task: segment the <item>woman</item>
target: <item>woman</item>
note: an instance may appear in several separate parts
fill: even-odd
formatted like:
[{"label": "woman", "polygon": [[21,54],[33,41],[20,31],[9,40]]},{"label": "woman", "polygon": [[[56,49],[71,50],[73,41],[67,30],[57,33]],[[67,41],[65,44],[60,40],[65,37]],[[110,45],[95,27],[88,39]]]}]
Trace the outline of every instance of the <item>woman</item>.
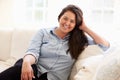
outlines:
[{"label": "woman", "polygon": [[[80,54],[85,48],[87,46],[91,44],[98,44],[103,50],[107,50],[108,49],[110,44],[106,40],[102,38],[86,26],[83,19],[83,14],[80,8],[74,5],[68,5],[62,10],[58,17],[59,26],[54,28],[48,29],[42,29],[36,33],[36,34],[31,41],[31,42],[24,58],[17,61],[14,66],[0,73],[0,80],[67,80],[71,70],[73,64]],[[91,40],[85,35],[87,34],[94,40]]]}]

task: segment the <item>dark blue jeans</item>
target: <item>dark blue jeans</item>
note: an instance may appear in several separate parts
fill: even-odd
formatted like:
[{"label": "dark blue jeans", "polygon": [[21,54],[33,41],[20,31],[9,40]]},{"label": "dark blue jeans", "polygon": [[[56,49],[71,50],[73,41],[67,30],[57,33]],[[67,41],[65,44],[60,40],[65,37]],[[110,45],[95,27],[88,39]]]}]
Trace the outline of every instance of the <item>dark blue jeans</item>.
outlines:
[{"label": "dark blue jeans", "polygon": [[[0,80],[21,80],[21,71],[23,59],[20,59],[14,64],[15,65],[11,67],[0,73]],[[38,73],[37,67],[34,63],[32,66],[34,73],[35,77],[36,78],[31,80],[48,80],[47,77],[47,73],[42,74],[40,77],[37,77],[37,71]]]}]

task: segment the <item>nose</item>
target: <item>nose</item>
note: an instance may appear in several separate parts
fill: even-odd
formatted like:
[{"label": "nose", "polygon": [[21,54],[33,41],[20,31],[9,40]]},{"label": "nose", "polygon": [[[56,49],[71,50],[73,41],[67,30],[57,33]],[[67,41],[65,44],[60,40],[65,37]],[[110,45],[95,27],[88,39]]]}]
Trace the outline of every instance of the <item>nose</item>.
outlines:
[{"label": "nose", "polygon": [[70,21],[66,21],[66,25],[70,25]]}]

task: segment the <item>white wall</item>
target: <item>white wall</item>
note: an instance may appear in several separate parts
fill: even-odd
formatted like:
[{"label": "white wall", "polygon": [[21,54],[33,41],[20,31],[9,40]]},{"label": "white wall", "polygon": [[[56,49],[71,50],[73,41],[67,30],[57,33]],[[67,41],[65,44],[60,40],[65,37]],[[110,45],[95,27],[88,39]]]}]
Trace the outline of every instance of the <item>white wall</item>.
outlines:
[{"label": "white wall", "polygon": [[[67,1],[63,0],[52,0],[52,2],[49,0],[48,1],[48,3],[51,3],[49,4],[48,5],[48,13],[49,11],[47,21],[50,25],[55,25],[56,27],[57,22],[57,18],[59,14],[59,13],[63,7],[64,7],[69,3],[79,5],[82,10],[83,10],[85,19],[88,24],[88,27],[90,24],[90,27],[101,35],[102,35],[108,39],[109,40],[114,41],[118,41],[116,42],[120,43],[120,37],[118,36],[120,33],[120,7],[119,3],[120,5],[120,0],[115,0],[116,8],[115,7],[116,14],[115,12],[116,17],[114,17],[115,22],[116,22],[115,24],[105,25],[104,24],[100,25],[91,25],[91,22],[89,22],[89,18],[90,14],[88,14],[90,11],[90,7],[92,6],[89,6],[91,2],[90,0],[65,0]],[[25,4],[24,1],[26,0],[0,0],[0,28],[3,27],[35,27],[34,23],[33,25],[32,25],[28,23],[26,23],[25,16],[25,7],[24,9]],[[93,20],[92,23],[94,24]]]},{"label": "white wall", "polygon": [[0,27],[6,27],[14,25],[13,24],[13,4],[14,0],[0,0]]}]

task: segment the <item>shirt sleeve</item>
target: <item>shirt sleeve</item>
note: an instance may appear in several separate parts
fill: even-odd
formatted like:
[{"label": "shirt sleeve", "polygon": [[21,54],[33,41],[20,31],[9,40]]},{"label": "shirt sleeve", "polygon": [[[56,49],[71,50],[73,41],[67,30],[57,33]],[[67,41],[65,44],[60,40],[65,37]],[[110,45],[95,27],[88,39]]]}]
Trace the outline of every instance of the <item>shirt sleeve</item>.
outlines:
[{"label": "shirt sleeve", "polygon": [[92,39],[88,37],[88,44],[91,45],[95,45],[95,44],[99,46],[103,51],[106,51],[110,48],[102,44],[96,44],[93,39]]},{"label": "shirt sleeve", "polygon": [[43,31],[41,30],[39,30],[32,38],[30,42],[29,46],[26,52],[26,55],[30,54],[31,55],[35,57],[37,63],[38,59],[38,58],[40,54],[40,48],[42,43],[43,35]]}]

